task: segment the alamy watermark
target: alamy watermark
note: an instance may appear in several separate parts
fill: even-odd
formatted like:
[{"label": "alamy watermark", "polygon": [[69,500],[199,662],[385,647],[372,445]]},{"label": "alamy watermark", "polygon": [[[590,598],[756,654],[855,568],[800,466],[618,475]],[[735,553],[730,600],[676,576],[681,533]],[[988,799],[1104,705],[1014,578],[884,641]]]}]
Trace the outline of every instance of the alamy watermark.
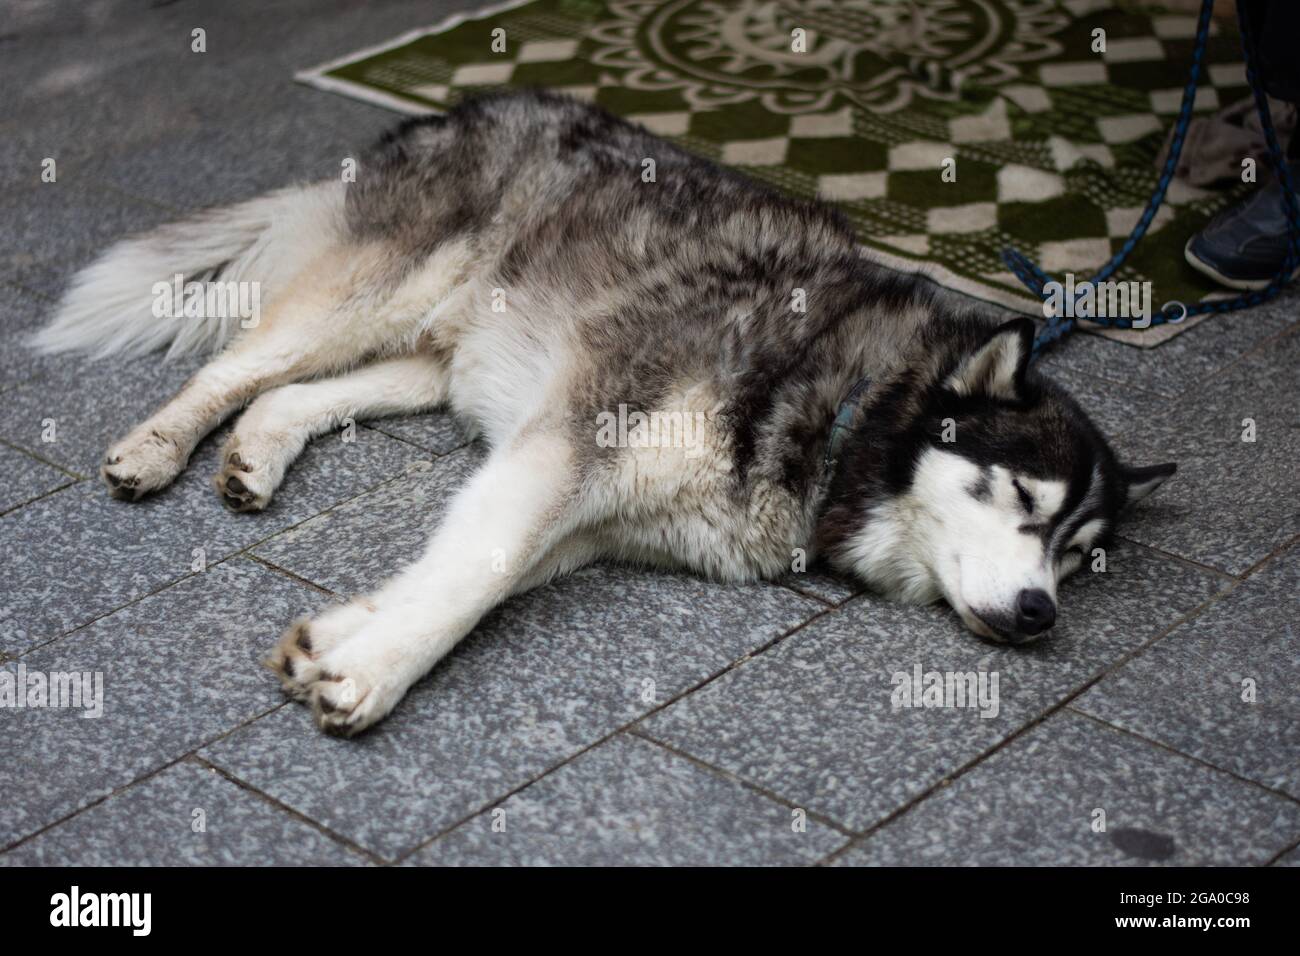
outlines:
[{"label": "alamy watermark", "polygon": [[49,922],[52,927],[128,927],[136,937],[148,936],[151,931],[152,894],[137,892],[81,892],[79,885],[72,885],[68,893],[56,893],[50,897],[51,910]]},{"label": "alamy watermark", "polygon": [[152,313],[156,318],[238,318],[242,329],[256,328],[260,320],[260,282],[254,281],[192,281],[186,282],[183,274],[177,273],[170,282],[160,281],[153,284],[151,291],[153,296]]},{"label": "alamy watermark", "polygon": [[[1067,273],[1064,282],[1050,281],[1043,286],[1043,313],[1046,318],[1114,318],[1131,320],[1131,328],[1144,329],[1152,325],[1152,283],[1148,281],[1077,281],[1074,275]],[[1171,301],[1161,306],[1161,312],[1170,316],[1168,321],[1175,324],[1184,321],[1189,311],[1181,302]]]},{"label": "alamy watermark", "polygon": [[708,414],[701,411],[672,411],[656,410],[648,413],[637,410],[629,410],[627,405],[620,403],[617,412],[603,411],[596,415],[597,434],[596,443],[601,448],[683,448],[686,458],[697,458],[703,453]]},{"label": "alamy watermark", "polygon": [[925,671],[920,663],[916,663],[911,672],[899,671],[890,676],[894,688],[891,695],[892,710],[897,711],[902,709],[923,708],[978,709],[980,718],[995,718],[999,712],[999,673],[980,671]]},{"label": "alamy watermark", "polygon": [[0,667],[0,708],[19,709],[73,708],[82,710],[82,718],[97,718],[103,715],[104,693],[104,677],[102,672],[29,671],[24,662],[18,662],[13,670]]}]

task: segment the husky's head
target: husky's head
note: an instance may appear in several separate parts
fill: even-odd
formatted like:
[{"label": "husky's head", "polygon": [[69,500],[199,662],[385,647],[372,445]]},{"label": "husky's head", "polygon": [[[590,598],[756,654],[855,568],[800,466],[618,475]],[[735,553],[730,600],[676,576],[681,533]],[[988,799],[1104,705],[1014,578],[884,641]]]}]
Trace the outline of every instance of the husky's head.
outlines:
[{"label": "husky's head", "polygon": [[993,640],[1024,643],[1044,635],[1058,619],[1057,582],[1092,560],[1092,550],[1105,543],[1124,507],[1150,493],[1175,471],[1173,463],[1138,469],[1122,465],[1085,414],[1059,387],[1028,370],[1034,327],[1027,318],[996,327],[960,320],[927,337],[925,357],[891,379],[871,385],[855,430],[846,441],[820,533],[829,561],[892,597],[921,603],[946,598],[972,632]]}]

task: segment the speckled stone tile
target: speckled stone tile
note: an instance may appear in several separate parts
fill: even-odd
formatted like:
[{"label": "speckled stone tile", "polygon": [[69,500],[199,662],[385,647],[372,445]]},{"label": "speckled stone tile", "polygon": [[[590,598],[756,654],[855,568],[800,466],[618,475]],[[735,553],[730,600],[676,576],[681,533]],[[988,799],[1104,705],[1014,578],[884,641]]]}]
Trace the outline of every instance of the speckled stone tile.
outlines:
[{"label": "speckled stone tile", "polygon": [[174,214],[158,206],[139,201],[110,190],[63,180],[0,190],[0,279],[8,279],[46,295],[58,296],[69,277],[110,243],[173,218]]},{"label": "speckled stone tile", "polygon": [[455,492],[481,462],[484,452],[475,446],[429,462],[417,462],[402,478],[326,512],[260,544],[254,551],[260,557],[340,594],[353,594],[374,589],[420,555],[447,508]]},{"label": "speckled stone tile", "polygon": [[0,473],[4,476],[0,491],[0,513],[11,510],[31,500],[72,483],[74,479],[65,473],[23,452],[0,443]]},{"label": "speckled stone tile", "polygon": [[[193,90],[187,83],[191,72],[174,69],[167,83],[142,84],[139,70],[182,42],[129,15],[112,15],[79,31],[63,23],[41,30],[16,26],[10,18],[16,5],[6,4],[6,30],[18,34],[5,43],[5,55],[0,60],[0,88],[6,91],[5,111],[0,114],[0,181],[7,186],[40,184],[43,158],[55,158],[60,182],[76,181],[82,164],[166,129],[181,137],[197,121]],[[132,74],[138,79],[130,94],[113,95],[110,90]],[[191,122],[185,123],[186,99]],[[47,8],[49,3],[20,5]],[[65,105],[52,110],[54,100]],[[93,5],[102,10],[108,3]]]},{"label": "speckled stone tile", "polygon": [[[491,616],[408,695],[387,720],[354,740],[341,740],[320,734],[304,707],[293,706],[266,717],[204,751],[207,758],[314,820],[387,858],[395,858],[658,705],[702,681],[823,609],[824,605],[773,585],[721,586],[683,575],[644,573],[600,566],[589,568],[510,601]],[[344,535],[353,556],[369,564],[365,547]]]},{"label": "speckled stone tile", "polygon": [[[241,201],[276,188],[340,177],[344,158],[355,158],[384,130],[400,120],[394,114],[354,102],[333,103],[332,98],[292,82],[283,74],[269,87],[247,92],[238,105],[218,105],[217,110],[230,121],[218,124],[208,123],[184,136],[167,135],[162,127],[155,138],[89,163],[89,175],[129,194],[188,211]],[[341,116],[362,117],[344,129]]]},{"label": "speckled stone tile", "polygon": [[[1109,552],[1107,573],[1084,572],[1061,586],[1061,622],[1047,640],[1021,649],[991,645],[969,634],[947,608],[899,606],[867,594],[824,616],[775,647],[639,724],[641,731],[856,830],[865,829],[1048,710],[1114,662],[1223,588],[1222,580],[1127,544]],[[915,667],[930,671],[999,674],[997,715],[983,718],[976,708],[893,708],[894,675],[912,675]]]},{"label": "speckled stone tile", "polygon": [[54,307],[53,302],[22,288],[0,282],[0,394],[57,369],[66,360],[60,357],[39,355],[26,347],[24,339],[43,323]]},{"label": "speckled stone tile", "polygon": [[1280,858],[1274,865],[1288,867],[1300,867],[1300,847],[1297,847]]},{"label": "speckled stone tile", "polygon": [[[310,11],[293,9],[304,0],[266,4],[257,0],[231,0],[195,11],[189,5],[157,4],[115,10],[75,26],[64,16],[56,26],[12,31],[17,34],[0,60],[0,87],[11,95],[0,118],[0,176],[23,175],[41,156],[56,155],[61,165],[83,164],[92,173],[111,166],[114,156],[146,150],[134,165],[141,182],[169,175],[178,187],[205,191],[204,175],[214,174],[237,193],[242,187],[233,174],[241,165],[240,157],[219,168],[213,155],[189,154],[198,166],[170,171],[160,167],[184,153],[184,145],[236,126],[246,131],[249,159],[243,160],[252,180],[266,169],[262,161],[279,153],[286,162],[283,183],[294,178],[299,164],[321,154],[321,137],[336,129],[370,138],[371,130],[397,121],[391,111],[298,86],[291,80],[294,70],[374,44],[443,16],[454,5],[436,0],[374,1],[358,7],[354,0],[310,0]],[[206,50],[191,50],[191,32],[198,24],[206,31]],[[171,156],[147,153],[170,138],[183,152]],[[54,98],[88,107],[50,111],[48,105]],[[213,198],[228,202],[234,195],[214,194]],[[186,199],[183,189],[169,198]],[[297,142],[296,153],[282,147]]]},{"label": "speckled stone tile", "polygon": [[[1300,625],[1295,620],[1296,595],[1300,593],[1300,549],[1299,545],[1268,564],[1225,597],[1102,681],[1076,702],[1078,709],[1250,779],[1300,798]],[[1244,700],[1253,691],[1254,701]]]},{"label": "speckled stone tile", "polygon": [[[284,3],[233,2],[207,5],[199,17],[185,6],[164,5],[114,18],[97,28],[99,47],[65,41],[49,53],[69,59],[48,79],[39,76],[43,64],[29,63],[23,86],[55,86],[59,94],[95,102],[96,111],[80,111],[81,131],[40,107],[49,98],[29,97],[12,126],[17,143],[6,144],[0,135],[0,157],[23,169],[54,151],[88,179],[103,181],[132,194],[183,208],[235,201],[294,181],[338,176],[341,156],[352,155],[402,118],[392,111],[295,84],[292,73],[436,21],[462,4],[426,0],[357,4],[352,0],[321,0],[300,15]],[[189,33],[200,20],[206,34],[206,51],[191,51]],[[87,138],[99,143],[96,151],[84,149]],[[125,55],[138,47],[145,56]]]},{"label": "speckled stone tile", "polygon": [[325,600],[321,594],[242,558],[193,577],[4,666],[11,673],[89,672],[102,674],[102,716],[87,719],[76,707],[0,709],[0,792],[23,797],[0,801],[0,848],[39,830],[283,702],[277,681],[258,661],[291,619],[319,607]]},{"label": "speckled stone tile", "polygon": [[1141,439],[1146,422],[1174,405],[1174,401],[1163,396],[1107,381],[1066,368],[1046,369],[1046,374],[1069,392],[1107,438],[1111,440],[1130,430],[1135,431],[1137,440]]},{"label": "speckled stone tile", "polygon": [[847,837],[827,825],[803,817],[799,831],[797,810],[779,803],[643,739],[619,734],[505,801],[500,807],[475,817],[414,855],[408,862],[418,865],[569,866],[656,866],[795,865],[812,863],[847,842]]},{"label": "speckled stone tile", "polygon": [[36,377],[8,391],[0,405],[0,438],[22,447],[83,476],[95,476],[108,447],[174,395],[203,362],[198,357],[165,363],[159,354],[136,358],[93,361],[73,354],[49,357]]},{"label": "speckled stone tile", "polygon": [[161,494],[134,504],[113,500],[97,481],[89,481],[31,503],[0,518],[0,531],[9,546],[0,553],[0,576],[7,584],[0,598],[0,615],[16,623],[16,628],[0,635],[0,650],[15,652],[49,639],[190,573],[197,563],[213,563],[403,471],[410,460],[412,449],[382,435],[366,435],[359,429],[357,441],[343,449],[317,443],[308,448],[267,510],[253,514],[234,514],[223,507],[209,484],[219,450],[215,441],[205,445],[176,484]]},{"label": "speckled stone tile", "polygon": [[353,53],[358,49],[380,44],[413,29],[431,26],[455,13],[484,7],[482,0],[379,0],[359,6],[352,0],[289,0],[270,9],[254,0],[220,4],[211,21],[219,35],[224,30],[233,54],[239,55],[232,63],[255,73],[255,78],[284,78],[294,71]]},{"label": "speckled stone tile", "polygon": [[[1199,390],[1197,398],[1151,419],[1116,441],[1121,456],[1141,464],[1176,461],[1180,471],[1130,518],[1122,533],[1127,537],[1238,576],[1300,533],[1300,467],[1300,424],[1296,410],[1297,370],[1300,366],[1300,333],[1291,333],[1243,360],[1215,381]],[[1254,424],[1254,442],[1243,441],[1249,418]]]},{"label": "speckled stone tile", "polygon": [[1300,321],[1300,290],[1289,290],[1272,302],[1248,310],[1209,317],[1186,331],[1152,349],[1140,349],[1090,334],[1075,334],[1042,356],[1041,367],[1050,374],[1060,369],[1070,369],[1137,390],[1171,397],[1194,396],[1202,383],[1213,380],[1216,374],[1271,337]]},{"label": "speckled stone tile", "polygon": [[367,858],[207,767],[186,760],[140,782],[0,855],[0,866],[68,866],[91,867],[156,866],[336,866],[365,864]]},{"label": "speckled stone tile", "polygon": [[[0,552],[0,573],[6,582],[0,608],[16,625],[0,638],[0,650],[15,651],[54,636],[187,574],[199,557],[209,564],[396,476],[423,459],[423,451],[369,429],[357,429],[355,441],[345,442],[340,434],[325,435],[308,446],[265,512],[238,515],[225,509],[211,487],[224,432],[202,443],[179,480],[159,494],[132,504],[111,499],[97,477],[0,517],[0,532],[12,546]],[[149,358],[125,363],[120,373],[101,363],[67,366],[65,376],[43,379],[8,392],[0,406],[0,436],[76,473],[94,476],[105,448],[179,385],[187,371]],[[54,443],[41,443],[42,421],[54,420]]]},{"label": "speckled stone tile", "polygon": [[[1067,712],[1051,718],[871,836],[837,861],[842,864],[905,866],[928,865],[995,866],[1022,865],[1244,865],[1265,863],[1300,836],[1300,805],[1078,715]],[[1104,833],[1093,830],[1100,811],[1104,814]]]},{"label": "speckled stone tile", "polygon": [[450,413],[439,411],[426,414],[390,417],[365,421],[366,426],[415,445],[437,455],[445,455],[468,444],[469,440]]},{"label": "speckled stone tile", "polygon": [[865,586],[853,579],[834,572],[828,567],[818,563],[802,572],[791,572],[781,582],[786,586],[798,591],[820,599],[832,605],[838,605],[864,590]]}]

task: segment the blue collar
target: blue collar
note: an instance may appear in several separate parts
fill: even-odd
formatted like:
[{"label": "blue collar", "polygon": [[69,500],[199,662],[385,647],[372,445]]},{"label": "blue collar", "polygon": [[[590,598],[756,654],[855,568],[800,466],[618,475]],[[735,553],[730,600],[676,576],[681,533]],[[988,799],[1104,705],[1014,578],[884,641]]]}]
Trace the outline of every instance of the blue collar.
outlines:
[{"label": "blue collar", "polygon": [[863,397],[870,387],[870,378],[864,377],[856,383],[841,403],[832,424],[824,458],[824,464],[828,469],[837,459],[847,433],[852,430],[852,421]]}]

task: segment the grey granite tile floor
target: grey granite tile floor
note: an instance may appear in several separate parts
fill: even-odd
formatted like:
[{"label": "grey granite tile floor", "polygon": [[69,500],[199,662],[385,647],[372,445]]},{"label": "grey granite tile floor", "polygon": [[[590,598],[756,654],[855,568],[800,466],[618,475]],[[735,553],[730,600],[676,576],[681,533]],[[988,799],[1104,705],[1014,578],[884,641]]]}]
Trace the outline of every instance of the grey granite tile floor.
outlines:
[{"label": "grey granite tile floor", "polygon": [[840,859],[843,864],[1003,866],[1014,865],[1237,865],[1268,863],[1300,838],[1300,805],[1181,756],[1067,711],[1046,721],[943,790],[871,836]]},{"label": "grey granite tile floor", "polygon": [[[1259,310],[1214,319],[1150,352],[1080,335],[1043,359],[1135,461],[1179,460],[1180,475],[1132,516],[1101,573],[1085,573],[1064,588],[1064,620],[1049,643],[1023,650],[988,647],[963,632],[947,610],[890,605],[815,567],[773,584],[730,588],[679,575],[599,565],[507,603],[418,686],[388,722],[352,742],[322,737],[257,661],[292,618],[371,586],[412,554],[482,453],[446,414],[395,417],[313,443],[263,515],[226,513],[209,487],[221,436],[205,441],[176,487],[136,507],[109,500],[94,476],[104,447],[183,381],[193,364],[105,363],[36,356],[22,346],[77,266],[109,240],[211,202],[229,202],[333,168],[343,153],[395,121],[386,111],[292,85],[290,73],[475,5],[428,0],[229,2],[204,9],[210,47],[200,60],[186,52],[193,5],[55,1],[17,6],[0,66],[0,87],[12,93],[0,115],[0,504],[0,692],[22,678],[87,691],[72,707],[0,706],[0,865],[61,864],[953,864],[1300,864],[1300,784],[1296,713],[1297,415],[1300,333],[1295,292]],[[998,678],[997,702],[957,710],[896,707],[893,695],[919,670]],[[57,159],[57,182],[39,181],[43,158]]]}]

